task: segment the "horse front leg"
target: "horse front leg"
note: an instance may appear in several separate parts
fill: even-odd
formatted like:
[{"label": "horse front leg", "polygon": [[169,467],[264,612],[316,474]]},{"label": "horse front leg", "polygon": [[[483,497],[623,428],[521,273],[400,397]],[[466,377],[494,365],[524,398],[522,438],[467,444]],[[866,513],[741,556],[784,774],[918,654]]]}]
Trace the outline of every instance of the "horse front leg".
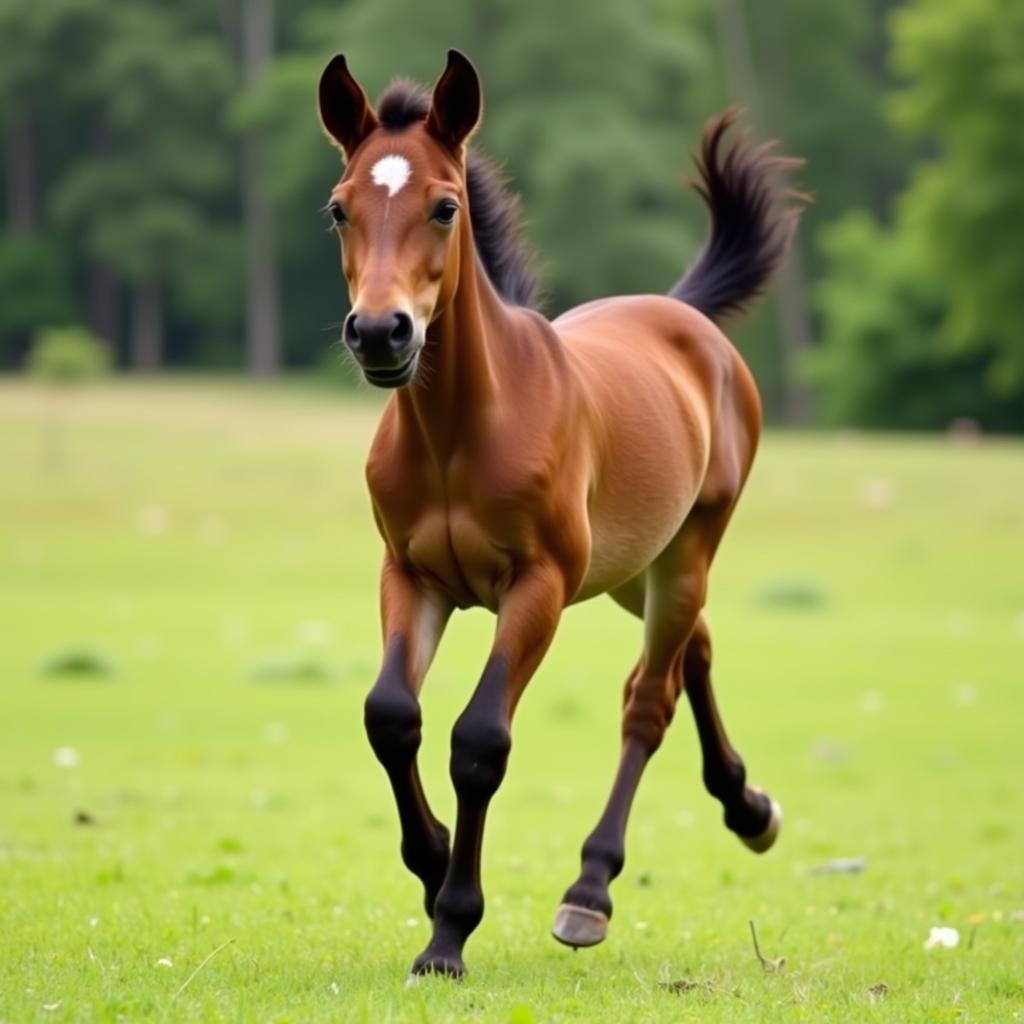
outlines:
[{"label": "horse front leg", "polygon": [[412,974],[437,973],[460,978],[465,970],[462,953],[465,942],[483,917],[484,901],[481,883],[481,855],[486,814],[490,802],[504,778],[511,745],[510,723],[517,703],[552,640],[563,609],[567,589],[563,575],[553,566],[529,570],[510,588],[500,603],[496,636],[484,671],[467,707],[455,723],[452,734],[450,771],[457,798],[457,823],[450,864],[435,905],[433,935],[425,951],[413,963]]},{"label": "horse front leg", "polygon": [[387,556],[381,575],[381,604],[385,650],[382,669],[364,704],[364,719],[369,741],[391,784],[398,811],[402,835],[401,850],[403,862],[424,884],[426,913],[432,917],[435,902],[449,863],[449,831],[432,813],[421,784],[416,757],[421,743],[421,713],[418,696],[425,674],[453,608],[448,600],[425,590]]}]

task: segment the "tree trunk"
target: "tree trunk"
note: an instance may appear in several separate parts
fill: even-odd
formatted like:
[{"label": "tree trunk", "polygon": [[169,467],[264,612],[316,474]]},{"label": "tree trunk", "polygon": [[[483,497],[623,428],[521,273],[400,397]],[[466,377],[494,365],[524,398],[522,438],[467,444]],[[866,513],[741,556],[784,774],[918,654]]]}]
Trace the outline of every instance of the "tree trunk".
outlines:
[{"label": "tree trunk", "polygon": [[7,164],[8,218],[12,234],[28,237],[35,235],[38,227],[34,127],[29,109],[26,105],[13,119],[9,127]]},{"label": "tree trunk", "polygon": [[801,364],[812,343],[812,337],[803,272],[799,233],[791,244],[786,260],[777,279],[779,302],[779,321],[785,357],[784,392],[784,421],[790,424],[807,424],[813,419],[813,406],[810,393],[801,380],[802,369]]},{"label": "tree trunk", "polygon": [[[811,414],[811,398],[800,380],[799,363],[812,342],[800,253],[799,239],[795,239],[784,267],[777,279],[779,320],[782,347],[783,417],[786,423],[807,423]],[[719,0],[717,5],[719,33],[733,95],[747,110],[750,121],[762,136],[768,131],[768,120],[758,100],[762,93],[759,88],[744,0]]]},{"label": "tree trunk", "polygon": [[109,343],[115,351],[118,342],[120,314],[118,285],[117,278],[108,264],[95,259],[90,262],[89,274],[90,314],[91,327],[95,334]]},{"label": "tree trunk", "polygon": [[[280,345],[279,281],[277,272],[272,208],[265,191],[263,142],[254,131],[243,140],[241,170],[247,257],[247,326],[246,361],[249,372],[257,376],[272,376],[278,372],[281,360]],[[259,82],[273,54],[274,21],[273,0],[243,0],[242,17],[242,77],[244,87],[250,88]]]},{"label": "tree trunk", "polygon": [[163,317],[161,283],[157,276],[137,282],[134,287],[132,319],[131,360],[133,370],[140,373],[150,373],[160,369],[163,357]]}]

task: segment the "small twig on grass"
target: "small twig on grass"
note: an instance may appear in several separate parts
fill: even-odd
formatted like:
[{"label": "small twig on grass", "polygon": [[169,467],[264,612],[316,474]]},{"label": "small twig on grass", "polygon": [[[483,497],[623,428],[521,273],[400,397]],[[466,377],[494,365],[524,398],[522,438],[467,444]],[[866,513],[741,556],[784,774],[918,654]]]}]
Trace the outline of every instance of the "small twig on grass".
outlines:
[{"label": "small twig on grass", "polygon": [[236,939],[232,938],[223,943],[206,956],[174,994],[172,1000],[177,999],[195,978],[211,960],[228,946],[234,943]]},{"label": "small twig on grass", "polygon": [[763,956],[760,950],[755,926],[753,921],[749,920],[749,925],[754,947],[755,953],[762,967],[766,972],[773,973],[777,973],[781,972],[785,965],[787,959],[783,956],[776,959],[770,959]]}]

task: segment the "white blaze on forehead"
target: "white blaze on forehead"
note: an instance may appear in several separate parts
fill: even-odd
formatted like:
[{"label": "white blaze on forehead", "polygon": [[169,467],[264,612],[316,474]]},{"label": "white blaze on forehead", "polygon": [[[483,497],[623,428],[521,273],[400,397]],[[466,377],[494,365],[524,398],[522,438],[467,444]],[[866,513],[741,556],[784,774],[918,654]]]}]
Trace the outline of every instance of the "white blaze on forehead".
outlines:
[{"label": "white blaze on forehead", "polygon": [[382,158],[375,163],[371,170],[372,181],[376,184],[387,188],[389,198],[397,194],[408,181],[411,175],[411,167],[409,161],[403,156],[392,154]]}]

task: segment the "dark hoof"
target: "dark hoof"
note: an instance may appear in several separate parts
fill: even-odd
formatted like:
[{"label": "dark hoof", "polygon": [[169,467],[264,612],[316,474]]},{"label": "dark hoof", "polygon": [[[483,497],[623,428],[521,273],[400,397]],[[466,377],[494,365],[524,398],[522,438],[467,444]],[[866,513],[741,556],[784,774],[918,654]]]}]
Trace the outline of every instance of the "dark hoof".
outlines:
[{"label": "dark hoof", "polygon": [[601,911],[565,903],[561,905],[557,911],[552,933],[556,940],[575,949],[597,945],[605,939],[609,923],[609,917]]},{"label": "dark hoof", "polygon": [[782,825],[782,810],[779,804],[760,789],[754,788],[755,792],[766,797],[770,804],[770,815],[767,825],[762,832],[755,836],[749,837],[740,836],[741,841],[747,848],[756,853],[763,853],[769,850],[777,840]]},{"label": "dark hoof", "polygon": [[464,978],[466,968],[462,959],[458,954],[442,954],[433,952],[428,949],[416,959],[411,969],[410,976],[415,978],[427,975],[435,975],[458,980]]}]

